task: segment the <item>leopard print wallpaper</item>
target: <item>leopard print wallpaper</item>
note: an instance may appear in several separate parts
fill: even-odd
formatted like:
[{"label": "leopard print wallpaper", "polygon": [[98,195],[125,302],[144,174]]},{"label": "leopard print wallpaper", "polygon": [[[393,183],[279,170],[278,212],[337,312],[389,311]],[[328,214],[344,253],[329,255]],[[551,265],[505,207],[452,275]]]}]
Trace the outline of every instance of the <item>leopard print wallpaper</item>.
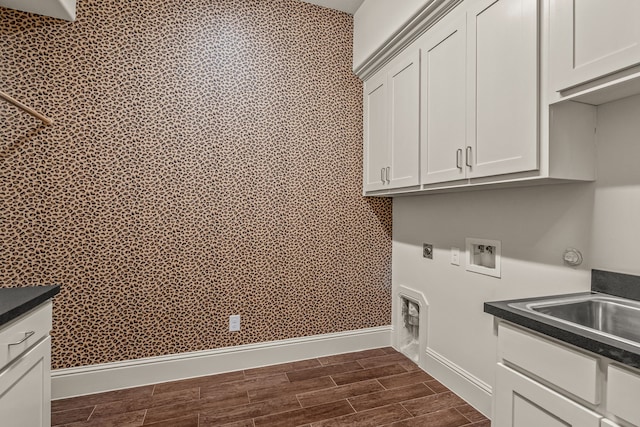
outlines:
[{"label": "leopard print wallpaper", "polygon": [[[76,23],[0,8],[0,89],[54,119],[48,127],[6,103],[0,102],[0,287],[62,284],[62,292],[54,299],[53,368],[66,368],[386,325],[390,323],[391,201],[361,197],[362,104],[361,84],[351,71],[352,16],[293,0],[79,0]],[[242,314],[242,332],[228,333],[228,315]]]}]

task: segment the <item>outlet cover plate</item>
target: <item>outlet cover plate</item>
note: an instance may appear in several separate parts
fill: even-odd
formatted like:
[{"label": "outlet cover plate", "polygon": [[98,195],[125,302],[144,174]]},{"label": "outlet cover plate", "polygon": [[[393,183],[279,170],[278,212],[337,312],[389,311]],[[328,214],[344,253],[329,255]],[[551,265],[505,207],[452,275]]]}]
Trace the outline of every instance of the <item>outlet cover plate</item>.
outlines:
[{"label": "outlet cover plate", "polygon": [[240,331],[240,315],[233,315],[229,316],[229,331],[232,332]]},{"label": "outlet cover plate", "polygon": [[452,247],[451,250],[451,264],[454,265],[459,266],[460,264],[460,249],[456,247]]}]

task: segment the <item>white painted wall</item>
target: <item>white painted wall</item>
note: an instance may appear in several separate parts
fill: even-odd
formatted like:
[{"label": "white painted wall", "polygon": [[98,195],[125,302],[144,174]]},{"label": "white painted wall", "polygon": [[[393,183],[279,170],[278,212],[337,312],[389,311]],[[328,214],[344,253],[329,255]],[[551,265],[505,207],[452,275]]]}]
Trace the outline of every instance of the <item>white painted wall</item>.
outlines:
[{"label": "white painted wall", "polygon": [[403,0],[399,1],[379,0],[365,0],[355,13],[354,18],[353,59],[354,69],[361,65],[367,58],[383,45],[386,40],[402,27],[412,17],[428,3],[433,0]]},{"label": "white painted wall", "polygon": [[[640,95],[598,107],[598,182],[399,198],[394,199],[393,214],[393,286],[403,285],[423,292],[428,300],[429,314],[427,346],[480,380],[493,385],[496,342],[494,337],[492,316],[483,313],[483,302],[487,301],[583,291],[590,289],[590,268],[640,274],[640,130]],[[465,236],[502,240],[502,278],[498,279],[465,271],[464,264],[457,268],[449,263],[450,247],[464,248]],[[563,265],[561,255],[566,247],[575,247],[582,251],[586,261],[577,270]],[[434,260],[422,259],[422,242],[435,244]]]},{"label": "white painted wall", "polygon": [[594,268],[623,272],[640,275],[640,163],[640,100],[640,96],[635,96],[598,107],[598,178],[595,190],[595,199],[593,215],[592,240],[592,264]]}]

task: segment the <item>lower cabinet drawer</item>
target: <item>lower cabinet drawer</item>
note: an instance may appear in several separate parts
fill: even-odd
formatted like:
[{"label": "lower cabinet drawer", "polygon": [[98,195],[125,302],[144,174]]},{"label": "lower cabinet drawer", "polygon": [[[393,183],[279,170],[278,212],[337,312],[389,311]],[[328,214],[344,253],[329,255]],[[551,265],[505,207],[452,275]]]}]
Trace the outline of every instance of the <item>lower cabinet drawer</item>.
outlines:
[{"label": "lower cabinet drawer", "polygon": [[640,425],[640,406],[639,402],[640,384],[640,376],[626,369],[620,368],[611,364],[607,369],[608,374],[607,383],[607,410],[610,412],[634,425]]},{"label": "lower cabinet drawer", "polygon": [[0,370],[35,344],[42,339],[48,336],[52,326],[52,303],[49,301],[8,323],[0,328]]},{"label": "lower cabinet drawer", "polygon": [[526,332],[506,324],[500,323],[498,331],[499,348],[500,356],[503,360],[528,372],[592,404],[597,404],[601,401],[598,384],[598,359],[573,350],[549,340]]}]

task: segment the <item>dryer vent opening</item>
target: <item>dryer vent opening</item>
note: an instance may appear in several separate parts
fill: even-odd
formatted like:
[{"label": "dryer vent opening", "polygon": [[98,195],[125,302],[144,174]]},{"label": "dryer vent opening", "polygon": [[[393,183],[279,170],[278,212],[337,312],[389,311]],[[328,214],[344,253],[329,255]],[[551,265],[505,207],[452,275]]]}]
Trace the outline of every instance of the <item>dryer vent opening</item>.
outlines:
[{"label": "dryer vent opening", "polygon": [[399,349],[404,355],[408,357],[416,363],[419,363],[420,349],[420,305],[416,302],[401,295],[401,308],[402,324],[399,333]]}]

